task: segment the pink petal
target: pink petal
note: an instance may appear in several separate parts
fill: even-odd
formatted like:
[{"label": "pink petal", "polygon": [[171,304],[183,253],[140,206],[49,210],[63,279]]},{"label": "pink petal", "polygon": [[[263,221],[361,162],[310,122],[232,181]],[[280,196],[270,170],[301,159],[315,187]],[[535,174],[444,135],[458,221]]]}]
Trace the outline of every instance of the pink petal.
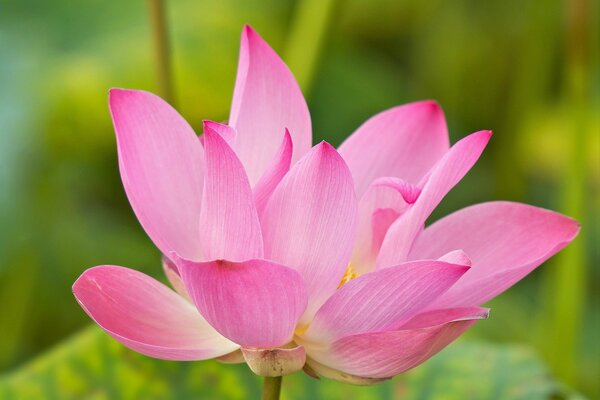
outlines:
[{"label": "pink petal", "polygon": [[465,265],[471,267],[473,263],[466,253],[462,250],[453,250],[436,259],[439,261],[442,261],[453,264]]},{"label": "pink petal", "polygon": [[343,160],[332,146],[324,142],[312,149],[304,158],[294,165],[275,190],[265,209],[262,219],[263,232],[265,244],[265,257],[296,269],[303,277],[308,290],[309,302],[303,322],[307,322],[325,300],[335,291],[343,276],[349,261],[353,243],[357,206],[351,176]]},{"label": "pink petal", "polygon": [[296,324],[307,305],[307,295],[301,276],[294,270],[266,260],[253,260],[236,263],[222,260],[201,263],[180,259],[175,260],[187,289],[196,307],[216,330],[229,339],[245,347],[271,348],[285,344],[291,340]]},{"label": "pink petal", "polygon": [[447,290],[467,271],[468,267],[433,261],[417,261],[369,273],[348,282],[332,295],[318,311],[308,329],[301,339],[311,343],[331,342],[346,336],[389,329],[400,326],[419,312]]},{"label": "pink petal", "polygon": [[291,160],[293,148],[291,137],[289,131],[286,129],[281,145],[277,153],[271,163],[267,168],[262,176],[253,189],[254,200],[259,216],[263,212],[269,198],[283,177],[289,170],[291,164]]},{"label": "pink petal", "polygon": [[306,348],[307,354],[313,359],[329,367],[352,375],[373,378],[388,378],[406,371],[422,363],[440,351],[463,333],[478,320],[487,318],[487,309],[467,308],[454,310],[444,310],[436,315],[422,318],[421,322],[428,321],[432,325],[410,328],[404,328],[400,330],[377,332],[348,336],[335,341],[328,349],[316,349]]},{"label": "pink petal", "polygon": [[138,271],[116,266],[98,266],[85,271],[73,285],[73,291],[77,300],[89,316],[109,334],[118,341],[133,350],[151,357],[172,360],[199,360],[217,357],[235,350],[239,347],[216,332],[200,315],[193,305],[158,281]]},{"label": "pink petal", "polygon": [[469,207],[456,212],[431,225],[420,235],[410,254],[410,259],[435,258],[453,249],[462,248],[472,260],[472,268],[462,279],[435,303],[439,306],[447,307],[479,305],[503,292],[564,247],[575,238],[579,230],[579,223],[558,213],[527,205],[509,202],[490,202]]},{"label": "pink petal", "polygon": [[116,135],[121,176],[126,193],[138,219],[157,247],[165,254],[174,251],[191,258],[197,257],[199,253],[198,243],[199,231],[198,220],[200,213],[203,179],[203,150],[194,131],[174,109],[160,98],[148,92],[119,89],[111,89],[109,96],[109,105]]},{"label": "pink petal", "polygon": [[230,126],[212,121],[206,119],[203,123],[204,130],[210,129],[214,132],[218,133],[227,143],[231,148],[235,148],[235,145],[237,134],[236,130]]},{"label": "pink petal", "polygon": [[187,291],[176,266],[168,257],[163,255],[162,260],[163,271],[169,282],[175,291],[180,295],[191,302],[190,296]]},{"label": "pink petal", "polygon": [[418,199],[402,216],[395,221],[389,229],[383,242],[377,261],[377,268],[385,268],[405,261],[416,237],[421,230],[427,218],[444,197],[466,174],[478,159],[491,137],[491,131],[481,131],[470,135],[457,142],[433,168],[426,179]]},{"label": "pink petal", "polygon": [[310,115],[302,93],[292,73],[279,57],[259,35],[251,27],[246,26],[242,33],[239,63],[229,122],[237,131],[236,151],[245,166],[251,183],[256,183],[277,152],[281,134],[287,127],[292,135],[294,146],[293,163],[310,149],[312,140]]},{"label": "pink petal", "polygon": [[409,204],[414,203],[420,192],[418,188],[398,178],[384,177],[375,180],[359,201],[358,210],[357,236],[351,260],[352,267],[356,273],[361,274],[369,272],[373,270],[376,258],[386,233],[391,224],[407,209]]},{"label": "pink petal", "polygon": [[204,192],[200,217],[200,245],[204,260],[226,259],[238,261],[254,258],[259,258],[263,256],[263,244],[260,224],[254,202],[251,188],[242,165],[234,152],[220,135],[207,125],[204,132],[206,172]]},{"label": "pink petal", "polygon": [[443,112],[437,103],[433,101],[421,101],[396,107],[378,114],[368,120],[355,131],[339,148],[340,153],[348,164],[356,184],[357,195],[361,196],[376,178],[388,176],[399,177],[413,184],[418,183],[429,170],[444,154],[448,150],[449,144],[448,133]]}]

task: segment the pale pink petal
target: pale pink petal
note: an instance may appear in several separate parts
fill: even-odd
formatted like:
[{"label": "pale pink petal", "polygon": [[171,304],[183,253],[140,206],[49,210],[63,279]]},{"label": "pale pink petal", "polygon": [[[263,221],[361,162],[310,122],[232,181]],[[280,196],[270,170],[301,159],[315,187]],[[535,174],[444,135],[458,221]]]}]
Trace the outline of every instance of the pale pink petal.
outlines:
[{"label": "pale pink petal", "polygon": [[475,308],[466,308],[454,310],[445,310],[432,315],[422,317],[419,322],[432,324],[392,331],[385,331],[354,335],[342,338],[334,342],[327,348],[305,348],[309,357],[330,368],[338,370],[350,375],[374,378],[388,378],[406,371],[422,363],[440,351],[463,333],[478,320],[487,318],[488,310]]},{"label": "pale pink petal", "polygon": [[271,348],[289,343],[296,325],[307,304],[307,295],[301,276],[292,269],[266,260],[252,260],[241,262],[234,262],[222,260],[199,263],[181,259],[175,259],[186,287],[194,303],[200,312],[219,333],[244,347]]},{"label": "pale pink petal", "polygon": [[460,249],[456,250],[452,250],[438,258],[437,259],[438,261],[442,261],[454,264],[465,265],[471,267],[472,265],[472,261],[464,251]]},{"label": "pale pink petal", "polygon": [[426,179],[421,192],[416,202],[400,217],[390,227],[383,242],[376,264],[378,269],[392,266],[405,261],[416,237],[421,230],[427,218],[444,197],[466,174],[476,162],[491,137],[491,131],[481,131],[470,135],[457,142],[433,168]]},{"label": "pale pink petal", "polygon": [[279,183],[283,177],[289,170],[291,164],[291,160],[293,148],[291,137],[288,130],[286,129],[280,148],[269,166],[268,166],[260,179],[253,188],[254,201],[259,215],[263,212],[268,200],[271,196],[275,188]]},{"label": "pale pink petal", "polygon": [[158,97],[149,92],[119,89],[111,89],[109,96],[109,105],[116,135],[121,176],[125,190],[136,216],[156,246],[165,254],[174,251],[191,258],[197,257],[199,253],[198,243],[199,231],[198,221],[200,213],[203,179],[203,149],[194,131],[182,117],[169,105]]},{"label": "pale pink petal", "polygon": [[282,132],[287,128],[291,133],[294,145],[292,162],[296,161],[310,149],[312,140],[310,115],[302,93],[292,73],[279,57],[259,35],[251,27],[246,26],[242,33],[239,63],[229,122],[238,132],[235,148],[247,171],[250,181],[254,185],[259,179],[277,152]]},{"label": "pale pink petal", "polygon": [[464,250],[472,260],[472,268],[444,295],[435,302],[439,307],[471,306],[478,305],[494,297],[510,287],[573,240],[579,231],[579,226],[577,222],[558,213],[527,205],[509,202],[489,202],[469,207],[456,212],[431,225],[419,236],[410,254],[410,259],[435,258],[453,249],[459,248]]},{"label": "pale pink petal", "polygon": [[205,321],[192,304],[161,283],[138,271],[116,266],[98,266],[85,271],[73,285],[73,291],[77,300],[89,316],[109,334],[119,342],[135,351],[151,357],[172,360],[197,360],[213,358],[232,352],[239,347],[219,334]]},{"label": "pale pink petal", "polygon": [[254,202],[251,188],[243,167],[236,155],[223,138],[209,126],[205,126],[204,139],[206,171],[204,192],[200,216],[200,237],[199,244],[202,250],[202,260],[228,259],[238,261],[254,258],[261,258],[263,254],[263,244],[260,224]]},{"label": "pale pink petal", "polygon": [[[237,134],[236,130],[230,126],[212,121],[206,119],[203,123],[204,130],[209,129],[219,134],[227,143],[231,148],[235,148],[235,145]],[[203,143],[203,137],[202,140]]]},{"label": "pale pink petal", "polygon": [[408,205],[415,202],[420,192],[418,188],[398,178],[384,177],[375,180],[359,201],[358,210],[357,235],[351,260],[352,267],[356,273],[361,274],[369,272],[373,270],[376,258],[386,233],[391,224],[407,209]]},{"label": "pale pink petal", "polygon": [[176,266],[168,257],[163,255],[162,258],[162,262],[163,270],[169,282],[175,291],[187,300],[191,301],[191,300],[183,282]]},{"label": "pale pink petal", "polygon": [[302,275],[307,286],[309,303],[302,322],[307,322],[325,300],[335,291],[343,276],[350,258],[353,242],[357,207],[352,178],[343,160],[332,146],[324,142],[315,147],[288,172],[276,189],[268,203],[261,219],[265,245],[265,257],[295,269]]},{"label": "pale pink petal", "polygon": [[385,330],[400,326],[425,308],[435,299],[446,291],[467,271],[468,267],[436,261],[417,261],[365,274],[345,284],[329,298],[316,314],[307,331],[302,335],[301,344],[305,341],[315,344],[331,342],[349,335]]},{"label": "pale pink petal", "polygon": [[398,177],[416,185],[435,163],[442,157],[449,147],[448,132],[443,112],[437,103],[433,101],[421,101],[396,107],[378,114],[368,120],[355,131],[339,148],[340,153],[347,162],[355,181],[358,197],[362,195],[376,178],[388,176]]}]

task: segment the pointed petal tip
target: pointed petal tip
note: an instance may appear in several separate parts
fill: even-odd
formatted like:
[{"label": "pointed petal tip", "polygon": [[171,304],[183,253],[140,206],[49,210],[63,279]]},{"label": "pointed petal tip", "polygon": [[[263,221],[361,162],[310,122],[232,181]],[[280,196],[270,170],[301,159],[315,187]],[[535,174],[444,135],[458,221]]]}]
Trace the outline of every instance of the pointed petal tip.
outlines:
[{"label": "pointed petal tip", "polygon": [[315,146],[317,152],[318,150],[319,154],[325,155],[327,154],[328,155],[333,153],[338,154],[338,153],[334,146],[331,145],[331,144],[324,140],[323,139],[320,143]]}]

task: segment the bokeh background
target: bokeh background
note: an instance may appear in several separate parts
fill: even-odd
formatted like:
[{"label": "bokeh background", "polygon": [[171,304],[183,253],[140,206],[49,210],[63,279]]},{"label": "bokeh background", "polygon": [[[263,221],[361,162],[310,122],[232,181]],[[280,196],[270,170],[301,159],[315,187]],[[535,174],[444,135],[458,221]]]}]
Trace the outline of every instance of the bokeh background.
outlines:
[{"label": "bokeh background", "polygon": [[[454,350],[449,348],[427,365],[379,387],[364,389],[294,377],[284,384],[284,396],[331,396],[342,393],[361,398],[413,395],[411,385],[432,388],[433,367],[447,360],[448,376],[469,360],[487,373],[488,384],[517,382],[512,390],[494,398],[535,398],[528,390],[547,378],[561,383],[537,394],[543,398],[565,392],[600,399],[600,270],[600,125],[599,2],[592,0],[437,0],[427,1],[391,0],[210,1],[168,0],[167,14],[173,59],[174,104],[200,133],[202,119],[226,120],[235,78],[240,31],[249,22],[283,56],[299,79],[312,113],[315,143],[323,138],[337,145],[371,114],[399,104],[427,98],[437,99],[445,111],[453,141],[479,129],[493,129],[495,133],[480,162],[443,202],[433,219],[473,203],[496,199],[521,201],[563,212],[581,221],[582,232],[572,245],[492,303],[492,319],[476,324]],[[73,299],[70,285],[85,268],[99,264],[127,265],[162,279],[158,253],[137,222],[127,202],[118,176],[115,142],[107,107],[107,91],[111,86],[159,91],[147,2],[141,1],[112,1],[25,0],[0,3],[0,397],[12,398],[166,398],[185,398],[184,387],[208,397],[255,397],[258,383],[243,366],[231,367],[212,362],[178,365],[166,362],[148,362],[104,339]],[[438,383],[443,395],[421,390],[418,398],[448,398],[453,393],[468,393],[478,375],[472,364],[459,380]],[[150,377],[171,379],[153,389]],[[492,364],[499,359],[498,368],[485,370],[485,360]],[[154,391],[139,397],[141,388]],[[122,363],[134,363],[126,372]]]}]

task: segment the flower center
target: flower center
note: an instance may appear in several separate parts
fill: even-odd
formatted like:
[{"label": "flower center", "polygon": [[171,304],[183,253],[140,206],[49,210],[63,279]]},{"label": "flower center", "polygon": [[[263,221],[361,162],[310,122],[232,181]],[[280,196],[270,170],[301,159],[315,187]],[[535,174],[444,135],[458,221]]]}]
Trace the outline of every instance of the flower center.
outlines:
[{"label": "flower center", "polygon": [[342,286],[346,283],[355,278],[358,276],[357,274],[352,267],[352,264],[350,263],[347,268],[338,286],[339,289]]}]

